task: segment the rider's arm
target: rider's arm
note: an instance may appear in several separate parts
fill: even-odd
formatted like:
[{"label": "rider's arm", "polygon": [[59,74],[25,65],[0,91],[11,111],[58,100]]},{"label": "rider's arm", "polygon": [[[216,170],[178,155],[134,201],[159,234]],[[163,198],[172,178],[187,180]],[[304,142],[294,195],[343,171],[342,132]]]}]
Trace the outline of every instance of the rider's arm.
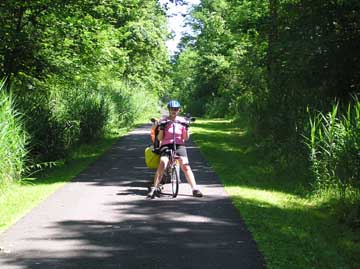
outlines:
[{"label": "rider's arm", "polygon": [[190,133],[188,129],[189,128],[183,127],[182,134],[182,138],[185,142],[186,141],[190,138]]}]

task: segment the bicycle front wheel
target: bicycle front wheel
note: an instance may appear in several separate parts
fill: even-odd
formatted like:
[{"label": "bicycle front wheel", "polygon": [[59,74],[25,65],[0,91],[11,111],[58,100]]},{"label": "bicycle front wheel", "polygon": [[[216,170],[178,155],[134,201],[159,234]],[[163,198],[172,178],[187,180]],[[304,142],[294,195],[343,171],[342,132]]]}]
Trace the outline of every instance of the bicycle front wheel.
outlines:
[{"label": "bicycle front wheel", "polygon": [[178,194],[179,189],[180,175],[180,169],[179,165],[175,165],[171,170],[171,177],[172,193],[172,197],[175,198]]}]

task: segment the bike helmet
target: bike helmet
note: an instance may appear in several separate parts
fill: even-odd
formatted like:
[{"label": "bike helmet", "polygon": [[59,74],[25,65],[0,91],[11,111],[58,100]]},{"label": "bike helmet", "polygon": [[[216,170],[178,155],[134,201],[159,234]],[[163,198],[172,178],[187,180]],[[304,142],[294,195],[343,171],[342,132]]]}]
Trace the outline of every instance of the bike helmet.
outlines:
[{"label": "bike helmet", "polygon": [[172,100],[168,102],[167,107],[168,109],[173,108],[179,108],[181,107],[180,103],[176,100]]}]

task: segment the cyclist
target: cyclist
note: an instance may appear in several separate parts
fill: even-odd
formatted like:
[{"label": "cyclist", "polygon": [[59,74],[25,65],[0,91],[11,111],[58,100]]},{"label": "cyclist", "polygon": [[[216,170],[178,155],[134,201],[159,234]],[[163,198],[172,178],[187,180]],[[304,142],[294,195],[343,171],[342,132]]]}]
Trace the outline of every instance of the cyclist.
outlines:
[{"label": "cyclist", "polygon": [[160,120],[159,125],[159,129],[158,138],[161,144],[160,151],[160,163],[155,174],[153,186],[151,187],[147,197],[153,199],[157,193],[160,182],[169,159],[167,153],[167,149],[173,148],[173,130],[172,124],[167,124],[169,120],[174,121],[181,122],[175,125],[175,134],[176,152],[180,157],[180,166],[188,182],[192,189],[192,193],[194,197],[202,197],[203,195],[197,186],[194,175],[190,166],[185,145],[185,141],[189,139],[188,125],[186,124],[186,120],[182,117],[178,116],[181,107],[180,103],[176,100],[172,100],[168,102],[167,107],[170,115]]}]

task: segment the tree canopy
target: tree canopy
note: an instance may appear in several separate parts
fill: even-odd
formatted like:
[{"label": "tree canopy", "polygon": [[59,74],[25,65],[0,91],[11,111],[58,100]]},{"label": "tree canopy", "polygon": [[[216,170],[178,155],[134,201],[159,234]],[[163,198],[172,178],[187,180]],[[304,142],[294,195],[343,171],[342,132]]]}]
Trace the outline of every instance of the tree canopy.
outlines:
[{"label": "tree canopy", "polygon": [[353,0],[318,1],[300,0],[261,0],[257,1],[243,0],[204,0],[192,11],[189,23],[197,34],[184,37],[181,46],[182,50],[178,55],[173,77],[177,88],[179,97],[186,103],[189,109],[198,114],[216,116],[235,116],[245,112],[254,124],[254,131],[271,136],[277,141],[286,142],[301,139],[300,134],[307,123],[307,109],[325,111],[330,108],[334,100],[346,102],[351,99],[351,95],[360,93],[360,15],[360,2]]},{"label": "tree canopy", "polygon": [[[16,107],[25,114],[26,128],[31,134],[34,152],[51,156],[65,147],[64,143],[69,145],[74,144],[77,140],[90,139],[102,133],[101,129],[110,125],[126,125],[132,122],[144,112],[156,109],[158,97],[170,86],[169,71],[169,57],[165,42],[170,35],[168,28],[165,9],[156,0],[146,1],[141,0],[123,1],[112,0],[56,1],[41,0],[23,1],[3,0],[0,4],[0,37],[2,41],[0,45],[0,78],[6,78],[7,89],[12,91],[16,99]],[[101,119],[98,128],[90,122],[93,113],[97,113]],[[145,97],[147,102],[138,100]],[[76,109],[83,111],[75,114]],[[77,139],[75,133],[81,134]]]}]

